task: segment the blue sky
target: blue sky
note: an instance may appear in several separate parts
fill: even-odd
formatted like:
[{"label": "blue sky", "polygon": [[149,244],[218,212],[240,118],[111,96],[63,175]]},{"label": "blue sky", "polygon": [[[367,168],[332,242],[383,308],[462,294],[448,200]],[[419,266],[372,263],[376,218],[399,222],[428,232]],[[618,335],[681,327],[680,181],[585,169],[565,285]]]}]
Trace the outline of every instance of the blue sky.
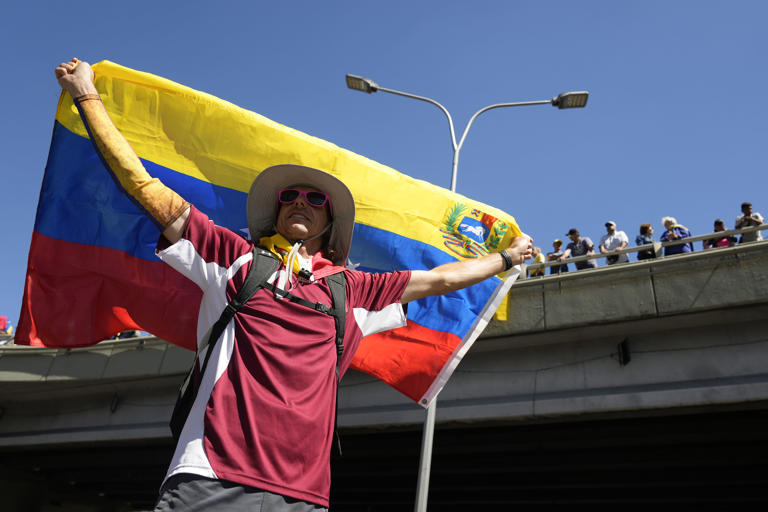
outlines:
[{"label": "blue sky", "polygon": [[75,56],[94,62],[105,59],[162,76],[206,92],[430,182],[449,187],[452,154],[447,121],[433,105],[382,93],[368,95],[345,88],[345,73],[369,76],[382,86],[433,98],[451,111],[459,133],[475,110],[493,103],[548,99],[566,90],[590,90],[587,109],[563,111],[547,106],[500,109],[484,113],[473,125],[461,153],[457,192],[508,211],[545,251],[572,226],[596,241],[604,232],[603,222],[613,219],[633,240],[641,222],[651,222],[659,235],[661,216],[672,215],[696,234],[709,232],[718,216],[731,226],[743,200],[753,201],[756,210],[768,214],[766,158],[768,68],[766,64],[768,1],[497,1],[283,2],[147,2],[84,2],[74,5],[57,2],[17,2],[5,7],[0,24],[0,43],[6,50],[0,142],[4,196],[0,208],[4,238],[0,259],[0,313],[17,323],[29,245],[59,90],[52,71],[57,63]]}]

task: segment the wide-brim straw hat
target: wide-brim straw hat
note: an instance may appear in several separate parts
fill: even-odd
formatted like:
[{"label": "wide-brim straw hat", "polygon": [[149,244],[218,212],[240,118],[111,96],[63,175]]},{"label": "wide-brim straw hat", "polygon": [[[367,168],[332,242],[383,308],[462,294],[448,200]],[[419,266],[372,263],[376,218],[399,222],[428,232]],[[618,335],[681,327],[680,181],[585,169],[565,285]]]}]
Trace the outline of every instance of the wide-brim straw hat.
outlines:
[{"label": "wide-brim straw hat", "polygon": [[269,167],[261,172],[252,183],[247,200],[247,219],[251,238],[257,244],[261,237],[274,235],[278,208],[278,190],[299,185],[309,186],[327,194],[331,200],[333,215],[326,255],[337,265],[344,266],[349,254],[354,229],[355,205],[351,192],[343,182],[329,173],[314,168],[298,165],[282,164]]}]

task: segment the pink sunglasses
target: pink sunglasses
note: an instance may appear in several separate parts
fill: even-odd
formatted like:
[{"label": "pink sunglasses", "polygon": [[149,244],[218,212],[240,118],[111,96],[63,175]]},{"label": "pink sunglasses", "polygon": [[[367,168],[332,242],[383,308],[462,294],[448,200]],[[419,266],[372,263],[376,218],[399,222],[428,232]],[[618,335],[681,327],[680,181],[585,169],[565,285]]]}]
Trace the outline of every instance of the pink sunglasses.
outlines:
[{"label": "pink sunglasses", "polygon": [[333,208],[329,196],[322,192],[316,191],[307,191],[290,188],[278,190],[278,200],[279,204],[291,204],[296,201],[299,197],[303,197],[304,201],[311,206],[318,208],[322,207],[327,203],[329,207],[330,214],[333,215]]}]

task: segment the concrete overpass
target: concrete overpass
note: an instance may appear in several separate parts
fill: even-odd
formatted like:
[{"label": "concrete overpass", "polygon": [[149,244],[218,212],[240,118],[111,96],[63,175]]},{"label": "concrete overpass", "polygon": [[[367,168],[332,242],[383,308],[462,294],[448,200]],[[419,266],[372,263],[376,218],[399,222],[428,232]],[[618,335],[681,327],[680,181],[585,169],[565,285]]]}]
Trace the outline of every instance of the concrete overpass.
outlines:
[{"label": "concrete overpass", "polygon": [[[430,501],[434,510],[449,510],[485,499],[488,507],[559,502],[596,505],[639,502],[764,502],[768,428],[768,241],[733,247],[521,281],[511,291],[511,321],[490,325],[439,397],[435,460]],[[153,338],[108,342],[78,350],[0,347],[0,446],[6,494],[27,502],[33,494],[43,507],[56,499],[61,506],[90,506],[94,510],[149,506],[171,451],[167,423],[181,373],[189,366],[192,354]],[[343,380],[339,411],[346,456],[335,464],[333,510],[408,510],[412,509],[422,409],[368,375],[352,372]]]}]

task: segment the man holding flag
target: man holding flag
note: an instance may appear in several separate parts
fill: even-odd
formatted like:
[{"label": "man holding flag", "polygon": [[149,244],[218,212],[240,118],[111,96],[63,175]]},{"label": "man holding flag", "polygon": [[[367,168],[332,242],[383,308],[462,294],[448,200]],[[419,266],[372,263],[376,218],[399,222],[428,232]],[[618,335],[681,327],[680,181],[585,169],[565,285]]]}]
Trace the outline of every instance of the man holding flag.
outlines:
[{"label": "man holding flag", "polygon": [[[328,506],[330,483],[329,457],[334,433],[337,381],[345,372],[363,336],[405,324],[402,305],[421,298],[448,293],[479,283],[531,257],[531,240],[525,236],[517,237],[509,248],[487,256],[443,265],[428,271],[401,271],[373,274],[343,268],[350,250],[355,214],[355,202],[347,186],[337,178],[317,169],[296,165],[276,165],[263,170],[254,181],[247,199],[247,217],[252,243],[231,231],[214,225],[207,216],[149,174],[110,119],[93,82],[93,72],[87,63],[74,60],[60,64],[54,71],[61,86],[72,96],[90,137],[105,166],[122,189],[162,230],[156,255],[203,290],[198,319],[198,372],[206,354],[208,334],[221,312],[238,293],[255,261],[253,243],[270,252],[280,263],[266,286],[256,291],[230,321],[211,351],[204,374],[197,376],[199,393],[185,422],[155,510],[321,510]],[[344,274],[346,314],[342,332],[321,305],[332,303],[327,277]],[[333,341],[336,333],[343,332],[343,352],[338,356]]]}]

